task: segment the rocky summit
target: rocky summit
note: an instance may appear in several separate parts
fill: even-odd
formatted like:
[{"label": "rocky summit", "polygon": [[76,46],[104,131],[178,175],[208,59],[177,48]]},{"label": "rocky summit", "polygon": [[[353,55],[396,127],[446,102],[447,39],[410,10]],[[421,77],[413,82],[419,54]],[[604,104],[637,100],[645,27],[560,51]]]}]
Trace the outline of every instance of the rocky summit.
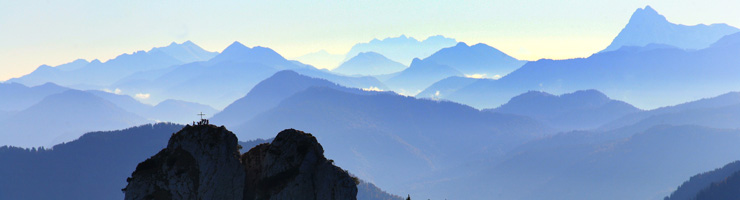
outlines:
[{"label": "rocky summit", "polygon": [[292,129],[281,131],[272,142],[259,145],[240,156],[237,137],[225,128],[206,124],[192,126],[188,125],[171,137],[167,147],[152,157],[141,163],[127,180],[128,184],[124,190],[126,199],[263,199],[356,199],[358,180],[346,171],[334,165],[324,157],[322,147],[311,134]]}]

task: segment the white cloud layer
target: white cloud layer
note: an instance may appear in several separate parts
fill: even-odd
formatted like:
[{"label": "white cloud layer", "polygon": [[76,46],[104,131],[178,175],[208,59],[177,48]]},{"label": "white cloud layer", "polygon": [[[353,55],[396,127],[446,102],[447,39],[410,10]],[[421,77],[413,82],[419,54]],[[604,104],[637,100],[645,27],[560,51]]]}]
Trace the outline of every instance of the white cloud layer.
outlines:
[{"label": "white cloud layer", "polygon": [[138,99],[146,99],[150,98],[150,94],[148,93],[136,93],[134,97]]}]

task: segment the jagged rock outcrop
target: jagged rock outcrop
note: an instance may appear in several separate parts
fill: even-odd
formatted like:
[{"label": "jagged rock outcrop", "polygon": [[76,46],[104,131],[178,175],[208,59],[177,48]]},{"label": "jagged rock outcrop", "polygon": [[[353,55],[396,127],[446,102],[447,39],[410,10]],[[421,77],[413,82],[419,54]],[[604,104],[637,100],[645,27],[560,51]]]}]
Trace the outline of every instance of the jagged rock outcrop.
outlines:
[{"label": "jagged rock outcrop", "polygon": [[292,129],[281,131],[270,144],[261,144],[240,156],[236,136],[222,126],[218,127],[211,125],[187,126],[171,137],[168,146],[154,156],[139,164],[128,180],[129,184],[125,189],[126,199],[328,199],[356,199],[358,180],[345,171],[334,165],[323,156],[323,148],[311,134]]},{"label": "jagged rock outcrop", "polygon": [[235,135],[223,127],[218,127],[211,125],[199,125],[197,126],[187,126],[177,133],[173,134],[168,143],[167,147],[154,156],[139,164],[129,180],[129,184],[125,189],[126,195],[125,199],[242,199],[245,173],[239,159],[238,141]]},{"label": "jagged rock outcrop", "polygon": [[346,171],[334,165],[323,156],[323,149],[314,136],[292,129],[288,129],[279,133],[272,143],[259,145],[242,155],[242,162],[246,168],[247,176],[245,192],[245,199],[356,199],[358,180],[349,175]]}]

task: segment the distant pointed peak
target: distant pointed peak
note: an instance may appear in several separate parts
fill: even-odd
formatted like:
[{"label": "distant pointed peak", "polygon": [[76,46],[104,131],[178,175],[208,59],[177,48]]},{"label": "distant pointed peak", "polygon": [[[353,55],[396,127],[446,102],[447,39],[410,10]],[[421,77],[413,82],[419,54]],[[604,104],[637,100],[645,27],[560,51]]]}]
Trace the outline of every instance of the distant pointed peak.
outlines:
[{"label": "distant pointed peak", "polygon": [[476,44],[471,46],[471,47],[486,48],[494,48],[484,43],[478,43]]},{"label": "distant pointed peak", "polygon": [[[266,79],[262,81],[266,83],[271,82],[284,82],[289,81],[293,82],[297,81],[299,82],[312,79],[318,79],[316,78],[310,77],[299,73],[292,70],[282,70],[273,74],[273,75]],[[262,84],[264,83],[259,83]]]},{"label": "distant pointed peak", "polygon": [[373,55],[380,55],[379,53],[372,51],[367,51],[363,52],[361,52],[357,55],[359,56],[360,55],[366,56]]},{"label": "distant pointed peak", "polygon": [[380,42],[389,42],[396,41],[394,42],[405,41],[415,41],[420,42],[420,41],[412,37],[407,36],[404,34],[403,34],[397,37],[387,37],[381,40],[376,38],[375,38],[369,42],[371,43]]},{"label": "distant pointed peak", "polygon": [[635,14],[648,15],[660,15],[656,10],[651,7],[651,6],[648,5],[644,8],[638,8],[636,12],[635,10]]},{"label": "distant pointed peak", "polygon": [[442,35],[433,35],[428,37],[424,40],[435,39],[446,39],[448,38]]},{"label": "distant pointed peak", "polygon": [[470,47],[464,42],[458,42],[455,47]]},{"label": "distant pointed peak", "polygon": [[638,8],[633,14],[630,19],[630,23],[637,23],[649,21],[666,21],[667,23],[667,19],[664,16],[660,14],[654,9],[648,5],[644,8]]},{"label": "distant pointed peak", "polygon": [[646,5],[646,7],[642,9],[645,10],[643,11],[656,13],[658,12],[654,10],[650,5]]},{"label": "distant pointed peak", "polygon": [[77,62],[81,62],[88,63],[90,62],[85,59],[77,59],[73,61],[73,63]]},{"label": "distant pointed peak", "polygon": [[513,104],[513,103],[525,101],[533,99],[550,98],[557,97],[554,95],[543,91],[539,91],[531,90],[513,97],[506,103],[509,104]]},{"label": "distant pointed peak", "polygon": [[89,62],[92,63],[96,63],[97,64],[102,63],[99,59],[95,59]]},{"label": "distant pointed peak", "polygon": [[585,90],[579,90],[568,94],[575,95],[588,95],[601,96],[605,97],[607,96],[603,93],[595,89],[589,89]]},{"label": "distant pointed peak", "polygon": [[231,51],[235,50],[244,49],[250,49],[241,43],[237,41],[235,41],[222,51],[225,52]]},{"label": "distant pointed peak", "polygon": [[189,40],[186,41],[182,43],[185,44],[190,45],[194,45],[196,44]]},{"label": "distant pointed peak", "polygon": [[610,100],[611,100],[608,96],[601,92],[597,90],[593,89],[590,89],[586,90],[581,90],[570,93],[560,95],[561,98],[572,99],[578,99],[587,100],[591,102],[606,102]]},{"label": "distant pointed peak", "polygon": [[247,47],[238,41],[234,41],[233,43],[228,46],[231,47]]},{"label": "distant pointed peak", "polygon": [[253,46],[255,47],[251,48],[253,52],[257,52],[269,54],[278,56],[282,57],[281,55],[272,49],[268,47],[258,46]]},{"label": "distant pointed peak", "polygon": [[542,91],[530,90],[530,91],[523,93],[517,96],[518,97],[539,97],[543,96],[548,97],[555,96],[555,95]]},{"label": "distant pointed peak", "polygon": [[52,68],[53,67],[46,64],[42,64],[44,65],[40,65],[37,69],[37,70],[42,69]]},{"label": "distant pointed peak", "polygon": [[271,77],[290,77],[292,80],[292,78],[301,77],[306,77],[292,70],[281,70],[283,71],[279,71],[272,75],[274,76]]},{"label": "distant pointed peak", "polygon": [[414,58],[411,63],[411,65],[415,65],[413,64],[416,63],[423,61],[422,60],[418,58]]},{"label": "distant pointed peak", "polygon": [[174,46],[179,45],[177,43],[173,41],[173,42],[170,43],[169,46]]},{"label": "distant pointed peak", "polygon": [[35,87],[61,87],[63,86],[59,86],[59,85],[52,82],[47,82],[41,85]]}]

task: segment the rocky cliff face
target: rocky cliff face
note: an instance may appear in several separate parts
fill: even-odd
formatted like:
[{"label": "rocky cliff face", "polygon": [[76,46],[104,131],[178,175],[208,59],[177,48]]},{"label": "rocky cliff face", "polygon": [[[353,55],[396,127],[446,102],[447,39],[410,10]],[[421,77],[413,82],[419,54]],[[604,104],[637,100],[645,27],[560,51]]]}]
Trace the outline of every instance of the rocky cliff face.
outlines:
[{"label": "rocky cliff face", "polygon": [[133,173],[126,188],[126,199],[242,199],[245,173],[240,163],[236,136],[223,127],[217,127],[210,125],[201,125],[197,126],[187,126],[170,138],[167,147],[149,159],[139,164]]},{"label": "rocky cliff face", "polygon": [[240,156],[236,136],[225,128],[211,125],[198,125],[196,126],[187,126],[171,137],[168,146],[154,156],[138,165],[125,189],[126,199],[356,199],[357,191],[357,180],[339,167],[335,166],[323,156],[323,148],[311,134],[291,129],[280,132],[272,143],[259,145]]}]

